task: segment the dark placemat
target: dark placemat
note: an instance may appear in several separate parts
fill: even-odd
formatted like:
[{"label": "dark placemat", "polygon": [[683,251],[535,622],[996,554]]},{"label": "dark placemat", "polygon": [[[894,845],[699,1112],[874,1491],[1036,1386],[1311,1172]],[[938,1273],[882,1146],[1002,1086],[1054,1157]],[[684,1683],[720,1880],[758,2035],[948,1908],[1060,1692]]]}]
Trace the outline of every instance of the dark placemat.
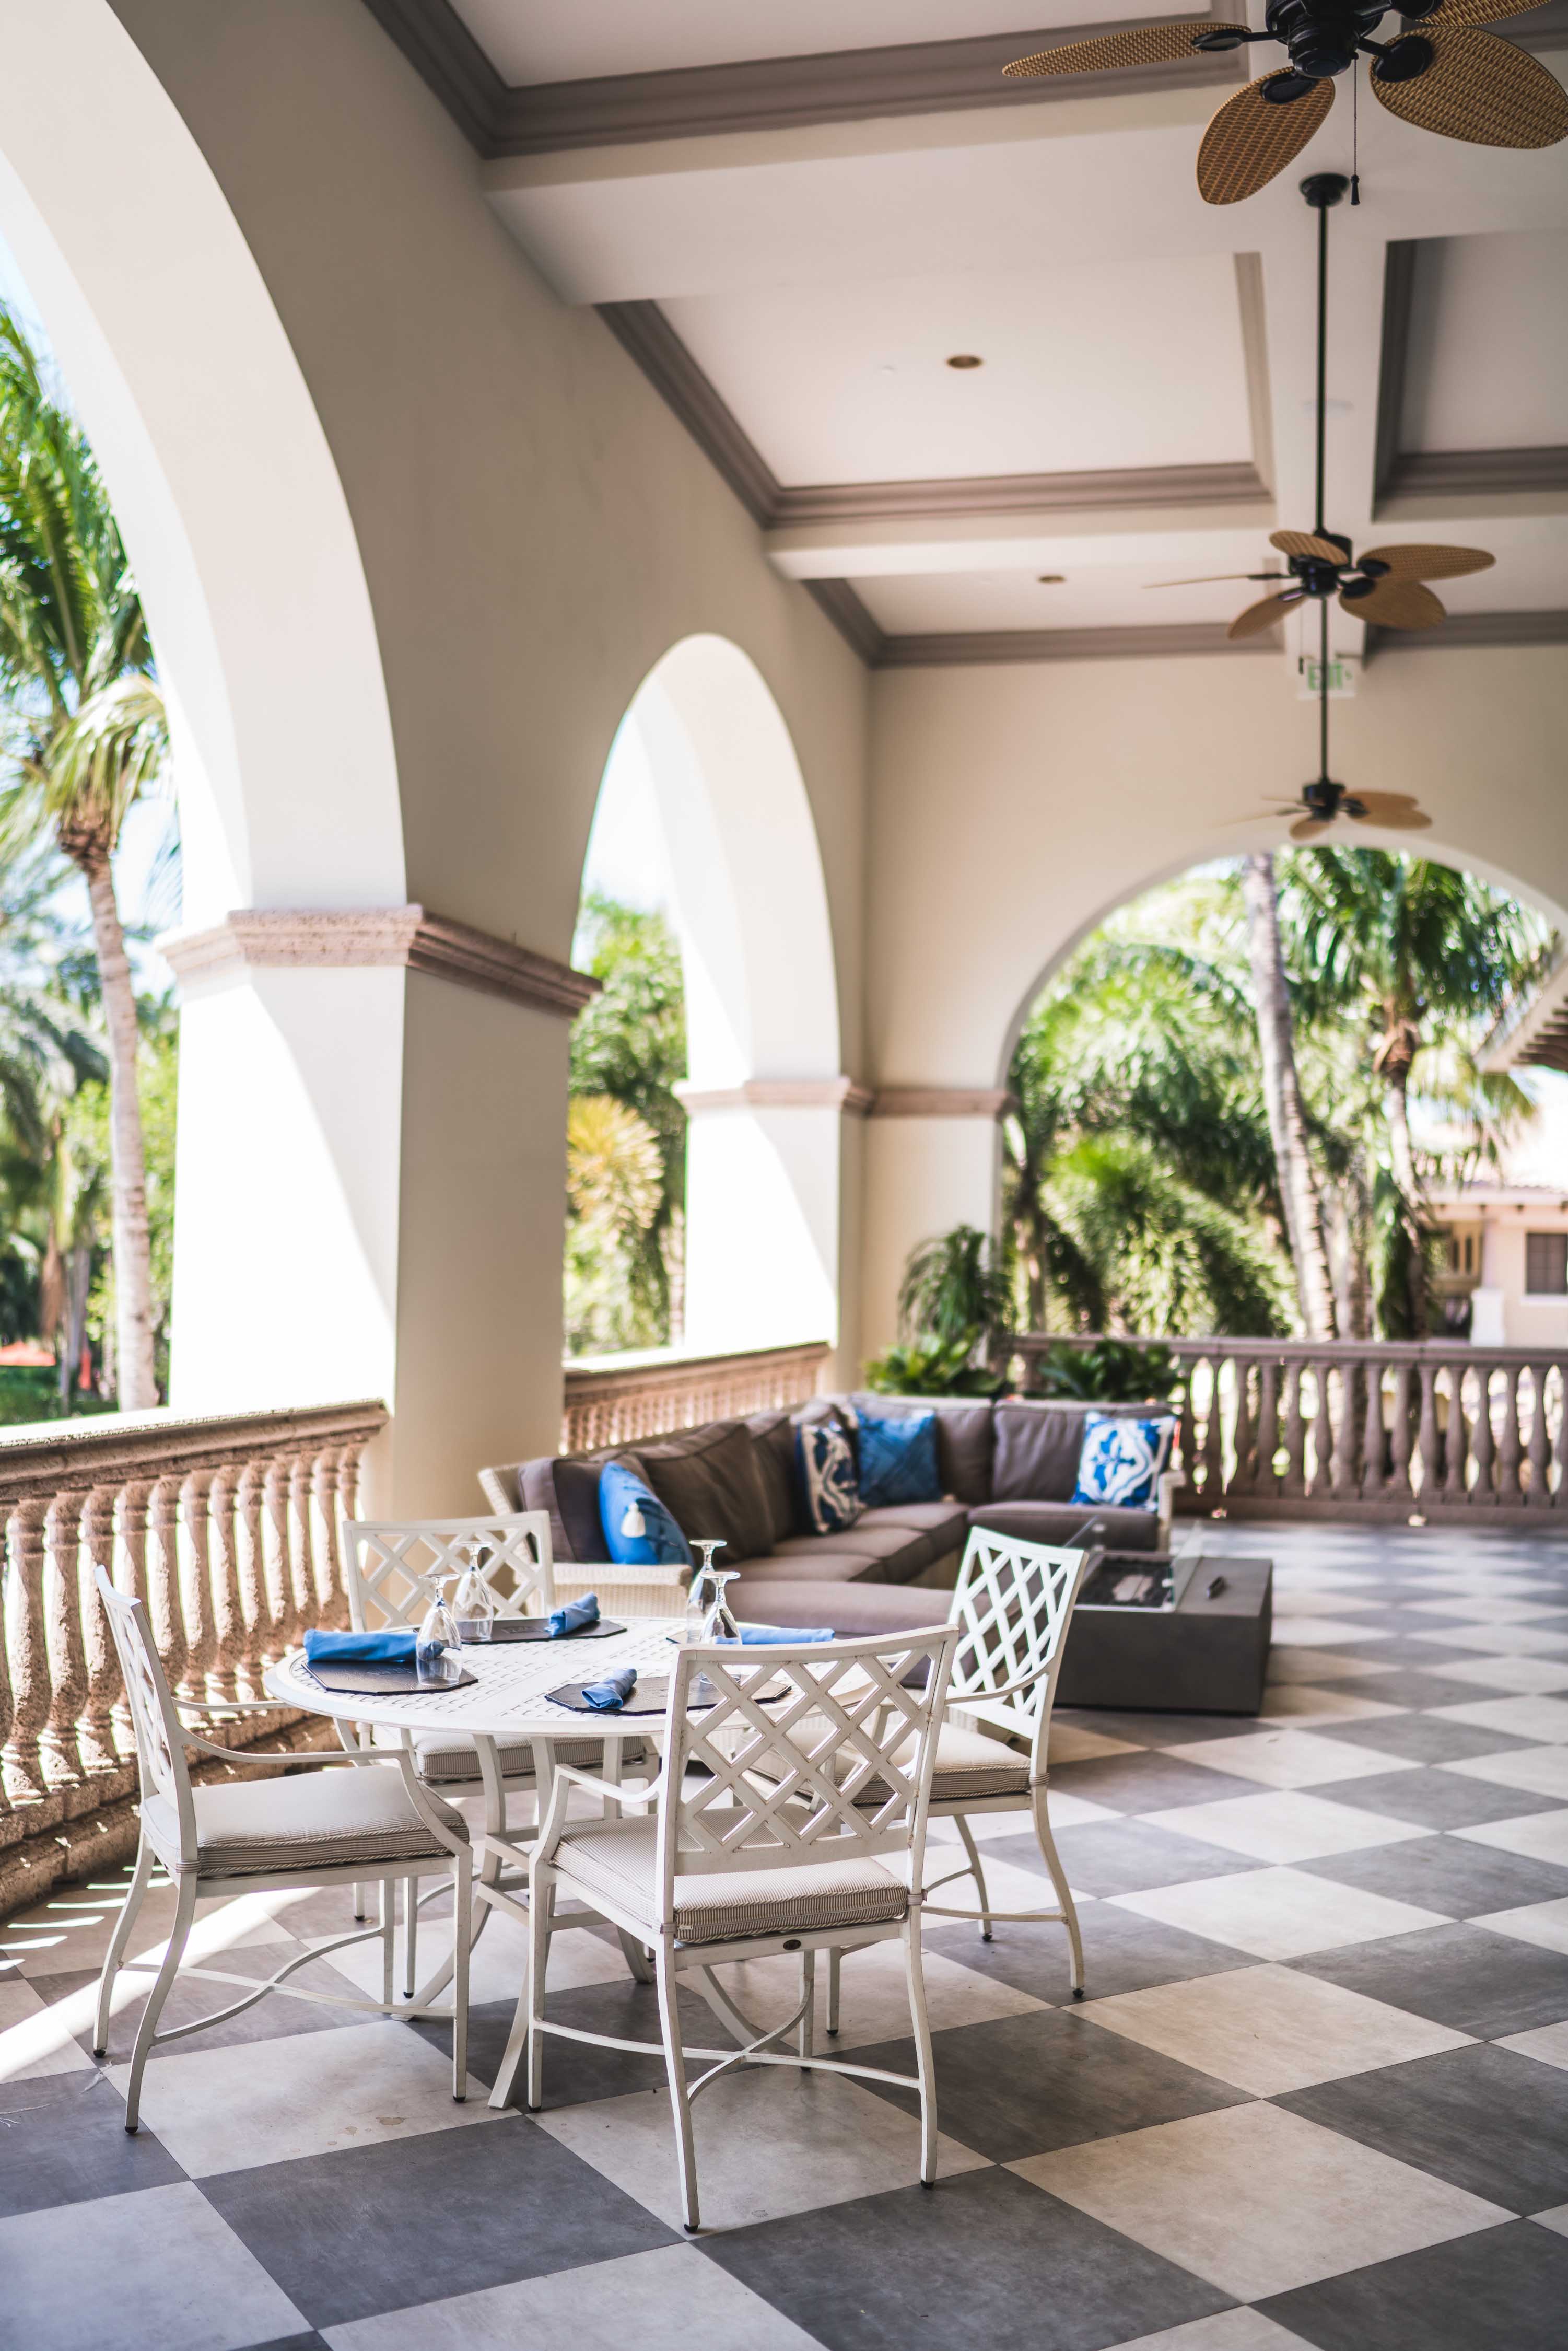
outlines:
[{"label": "dark placemat", "polygon": [[[547,1693],[548,1699],[576,1711],[602,1714],[608,1720],[635,1715],[664,1714],[670,1680],[667,1675],[642,1675],[629,1699],[618,1709],[593,1708],[584,1697],[582,1684],[566,1684]],[[697,1676],[688,1689],[688,1710],[695,1711],[712,1707],[718,1701],[718,1694],[705,1676]],[[774,1704],[791,1694],[792,1685],[763,1696],[758,1702]]]},{"label": "dark placemat", "polygon": [[[551,1638],[548,1617],[502,1617],[495,1620],[491,1638],[497,1643],[548,1641]],[[624,1625],[601,1617],[593,1626],[556,1636],[565,1641],[606,1637],[622,1633],[627,1629]],[[486,1643],[476,1642],[469,1646],[483,1647]]]},{"label": "dark placemat", "polygon": [[416,1667],[342,1661],[304,1666],[303,1672],[324,1690],[333,1694],[355,1696],[411,1696],[427,1692],[434,1694],[476,1684],[476,1676],[462,1667],[456,1677],[435,1684],[421,1683]]}]

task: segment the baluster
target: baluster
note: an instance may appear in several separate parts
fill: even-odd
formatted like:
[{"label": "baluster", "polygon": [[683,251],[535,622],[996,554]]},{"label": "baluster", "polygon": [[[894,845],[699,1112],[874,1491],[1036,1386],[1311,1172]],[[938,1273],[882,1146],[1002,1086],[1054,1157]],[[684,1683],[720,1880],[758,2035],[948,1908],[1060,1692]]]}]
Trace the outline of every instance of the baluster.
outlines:
[{"label": "baluster", "polygon": [[363,1440],[357,1440],[344,1447],[339,1456],[339,1484],[337,1514],[333,1531],[333,1556],[338,1591],[346,1597],[348,1587],[342,1533],[344,1522],[361,1516],[361,1472],[365,1447]]},{"label": "baluster", "polygon": [[207,1670],[208,1690],[214,1699],[254,1695],[246,1670],[252,1660],[238,1585],[235,1506],[236,1473],[233,1465],[222,1464],[212,1472],[206,1507],[209,1592],[213,1627],[214,1663]]},{"label": "baluster", "polygon": [[1278,1399],[1279,1363],[1271,1354],[1261,1361],[1259,1369],[1259,1402],[1255,1447],[1254,1490],[1272,1495],[1279,1485],[1275,1459],[1279,1443],[1279,1409]]},{"label": "baluster", "polygon": [[1337,1499],[1354,1499],[1358,1489],[1357,1437],[1357,1394],[1358,1366],[1354,1358],[1346,1356],[1337,1365],[1338,1406],[1335,1417],[1333,1495]]},{"label": "baluster", "polygon": [[81,1489],[57,1490],[47,1505],[44,1525],[45,1558],[42,1585],[52,1694],[47,1716],[40,1734],[40,1759],[46,1782],[56,1789],[78,1785],[83,1775],[78,1748],[78,1724],[88,1694],[88,1672],[84,1644],[80,1592],[81,1514],[86,1494]]},{"label": "baluster", "polygon": [[[1301,1402],[1304,1430],[1303,1466],[1307,1499],[1322,1499],[1332,1480],[1333,1437],[1327,1366],[1322,1355],[1314,1355],[1302,1368]],[[1308,1411],[1308,1380],[1311,1384],[1311,1407]]]},{"label": "baluster", "polygon": [[89,1774],[117,1768],[119,1761],[114,1725],[116,1699],[123,1696],[118,1661],[97,1584],[97,1570],[100,1565],[114,1573],[117,1487],[100,1484],[89,1489],[82,1517],[82,1564],[81,1585],[84,1646],[88,1683],[78,1740],[83,1769]]},{"label": "baluster", "polygon": [[154,1481],[149,1499],[146,1554],[147,1605],[155,1641],[170,1684],[177,1690],[183,1685],[187,1656],[187,1635],[180,1589],[179,1535],[179,1479],[170,1475]]},{"label": "baluster", "polygon": [[1234,1386],[1233,1426],[1233,1466],[1229,1483],[1230,1490],[1246,1493],[1255,1490],[1258,1480],[1258,1468],[1253,1450],[1253,1421],[1250,1407],[1249,1384],[1252,1368],[1247,1357],[1232,1358]]},{"label": "baluster", "polygon": [[330,1624],[336,1612],[341,1584],[338,1571],[337,1512],[340,1468],[340,1448],[324,1448],[315,1456],[310,1471],[310,1528],[315,1592],[319,1623]]},{"label": "baluster", "polygon": [[47,1792],[40,1756],[40,1736],[48,1716],[51,1694],[44,1597],[46,1500],[31,1496],[13,1507],[6,1531],[5,1636],[11,1681],[10,1725],[2,1760],[6,1790],[13,1802],[38,1800]]},{"label": "baluster", "polygon": [[245,1462],[239,1470],[235,1495],[235,1554],[236,1590],[244,1630],[242,1639],[246,1660],[259,1667],[278,1650],[275,1621],[267,1586],[262,1518],[265,1464],[253,1458]]},{"label": "baluster", "polygon": [[1415,1491],[1411,1474],[1413,1433],[1410,1396],[1410,1367],[1407,1362],[1398,1361],[1394,1367],[1394,1389],[1392,1411],[1392,1490],[1397,1500],[1415,1499]]},{"label": "baluster", "polygon": [[279,1646],[285,1650],[298,1644],[305,1629],[291,1575],[288,1518],[289,1460],[280,1453],[267,1462],[264,1482],[264,1557],[268,1594]]},{"label": "baluster", "polygon": [[[148,1593],[147,1558],[149,1517],[153,1481],[131,1479],[120,1487],[117,1507],[117,1560],[113,1577],[118,1588],[146,1604]],[[114,1701],[113,1713],[117,1747],[127,1755],[134,1750],[134,1736],[127,1697],[121,1687]]]},{"label": "baluster", "polygon": [[1381,1498],[1385,1483],[1385,1429],[1383,1416],[1383,1368],[1380,1361],[1368,1358],[1362,1366],[1364,1382],[1364,1405],[1362,1437],[1361,1493],[1367,1499]]},{"label": "baluster", "polygon": [[187,1473],[181,1484],[179,1504],[179,1586],[186,1629],[186,1658],[181,1690],[187,1698],[201,1705],[212,1695],[217,1655],[217,1637],[212,1597],[209,1518],[213,1470],[204,1465]]},{"label": "baluster", "polygon": [[[1461,1504],[1479,1498],[1479,1488],[1474,1497],[1469,1493],[1468,1468],[1470,1452],[1471,1422],[1465,1403],[1466,1364],[1459,1362],[1439,1367],[1439,1377],[1446,1371],[1448,1398],[1448,1414],[1444,1443],[1445,1464],[1442,1491],[1444,1500]],[[1487,1404],[1487,1369],[1479,1372],[1476,1423],[1478,1437],[1477,1459],[1482,1458],[1479,1449],[1480,1423],[1487,1423],[1486,1441],[1490,1458],[1490,1430]]]},{"label": "baluster", "polygon": [[288,1458],[288,1503],[287,1515],[290,1581],[301,1632],[319,1623],[311,1556],[310,1497],[310,1463],[308,1455],[298,1451]]},{"label": "baluster", "polygon": [[1291,1359],[1286,1365],[1285,1434],[1286,1466],[1280,1490],[1283,1497],[1291,1499],[1303,1498],[1306,1491],[1305,1461],[1306,1426],[1303,1416],[1301,1391],[1303,1367],[1300,1359]]},{"label": "baluster", "polygon": [[[1483,1507],[1495,1506],[1497,1499],[1494,1481],[1495,1445],[1491,1406],[1490,1385],[1494,1365],[1486,1363],[1478,1367],[1476,1405],[1471,1426],[1476,1475],[1473,1488],[1467,1497],[1473,1505]],[[1464,1456],[1460,1450],[1458,1499],[1466,1499],[1464,1478]],[[1467,1425],[1461,1415],[1459,1446],[1463,1447]]]},{"label": "baluster", "polygon": [[1218,1353],[1210,1353],[1206,1358],[1210,1369],[1210,1388],[1203,1437],[1204,1495],[1206,1507],[1213,1508],[1220,1502],[1224,1489],[1221,1375],[1224,1358]]},{"label": "baluster", "polygon": [[1530,1476],[1526,1499],[1531,1509],[1550,1508],[1552,1499],[1550,1486],[1550,1440],[1547,1413],[1547,1395],[1551,1365],[1539,1360],[1531,1365],[1532,1405],[1528,1452]]},{"label": "baluster", "polygon": [[1429,1508],[1437,1499],[1438,1485],[1438,1438],[1436,1397],[1436,1366],[1427,1360],[1419,1364],[1421,1395],[1418,1440],[1421,1463],[1420,1500]]},{"label": "baluster", "polygon": [[1195,1360],[1187,1357],[1181,1363],[1181,1387],[1178,1404],[1178,1423],[1177,1444],[1180,1468],[1189,1489],[1195,1489],[1197,1457],[1196,1422],[1193,1400]]},{"label": "baluster", "polygon": [[1500,1506],[1519,1507],[1524,1499],[1520,1476],[1521,1454],[1518,1386],[1521,1369],[1516,1365],[1502,1366],[1502,1422],[1498,1459],[1497,1499]]}]

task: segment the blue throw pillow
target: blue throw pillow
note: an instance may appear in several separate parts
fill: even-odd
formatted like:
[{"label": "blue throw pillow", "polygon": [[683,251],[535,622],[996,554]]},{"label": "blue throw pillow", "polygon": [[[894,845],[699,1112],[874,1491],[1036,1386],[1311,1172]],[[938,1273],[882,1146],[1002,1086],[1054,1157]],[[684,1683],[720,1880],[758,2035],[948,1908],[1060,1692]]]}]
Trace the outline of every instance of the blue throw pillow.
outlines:
[{"label": "blue throw pillow", "polygon": [[843,1427],[836,1420],[823,1419],[800,1424],[796,1433],[798,1466],[806,1521],[810,1533],[827,1536],[854,1524],[863,1507],[859,1491],[854,1450]]},{"label": "blue throw pillow", "polygon": [[1172,1419],[1143,1419],[1092,1414],[1086,1416],[1072,1505],[1152,1509],[1157,1505],[1156,1484],[1165,1468],[1174,1437],[1175,1423]]},{"label": "blue throw pillow", "polygon": [[694,1558],[687,1541],[672,1514],[636,1471],[619,1461],[606,1463],[600,1479],[600,1512],[609,1559],[615,1563],[636,1565],[668,1564],[691,1565]]},{"label": "blue throw pillow", "polygon": [[865,1509],[941,1500],[942,1491],[937,1461],[936,1411],[928,1410],[900,1416],[876,1414],[862,1407],[857,1411],[860,1500]]}]

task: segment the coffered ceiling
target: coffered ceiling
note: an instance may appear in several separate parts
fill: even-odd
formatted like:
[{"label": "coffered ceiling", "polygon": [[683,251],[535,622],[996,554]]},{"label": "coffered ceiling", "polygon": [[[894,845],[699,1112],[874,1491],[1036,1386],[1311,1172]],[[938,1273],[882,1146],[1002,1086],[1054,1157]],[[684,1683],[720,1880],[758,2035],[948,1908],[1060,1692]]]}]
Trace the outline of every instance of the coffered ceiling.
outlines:
[{"label": "coffered ceiling", "polygon": [[[1114,0],[1022,0],[1030,18],[992,0],[366,0],[466,131],[494,209],[565,301],[596,306],[760,524],[772,560],[810,587],[863,656],[877,664],[1216,650],[1247,586],[1160,587],[1198,574],[1273,569],[1269,530],[1312,524],[1313,227],[1296,184],[1305,170],[1350,170],[1354,118],[1348,86],[1298,166],[1246,204],[1214,209],[1198,199],[1192,165],[1204,121],[1243,72],[1233,56],[1049,84],[1003,82],[1006,58],[1085,27],[1184,14]],[[1361,204],[1334,214],[1328,393],[1328,524],[1355,538],[1443,538],[1492,549],[1496,569],[1443,586],[1452,642],[1568,642],[1568,146],[1521,153],[1465,146],[1414,131],[1369,101],[1359,109]],[[1568,72],[1568,0],[1555,0],[1505,29]],[[1338,650],[1362,651],[1363,629],[1336,612]],[[1242,15],[1242,0],[1216,0],[1216,19]]]}]

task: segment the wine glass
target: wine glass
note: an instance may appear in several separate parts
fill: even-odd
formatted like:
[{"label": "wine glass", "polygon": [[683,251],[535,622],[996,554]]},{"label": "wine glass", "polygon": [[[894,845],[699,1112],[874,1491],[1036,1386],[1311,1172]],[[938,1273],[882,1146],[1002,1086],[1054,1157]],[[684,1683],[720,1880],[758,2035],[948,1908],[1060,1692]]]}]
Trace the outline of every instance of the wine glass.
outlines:
[{"label": "wine glass", "polygon": [[416,1665],[420,1685],[437,1686],[455,1682],[462,1669],[456,1655],[462,1644],[456,1621],[445,1599],[444,1586],[451,1578],[436,1574],[421,1576],[420,1581],[430,1594],[430,1604],[416,1635]]},{"label": "wine glass", "polygon": [[452,1604],[460,1639],[465,1643],[483,1643],[492,1641],[497,1607],[495,1593],[474,1561],[470,1560],[459,1578]]},{"label": "wine glass", "polygon": [[702,1639],[706,1644],[739,1644],[739,1630],[726,1597],[726,1587],[739,1577],[739,1571],[723,1572],[710,1569],[709,1579],[713,1591],[713,1598],[703,1627]]},{"label": "wine glass", "polygon": [[717,1596],[717,1577],[713,1566],[713,1554],[719,1549],[727,1547],[723,1540],[694,1539],[695,1548],[701,1556],[691,1578],[687,1592],[684,1639],[685,1646],[696,1646],[707,1637],[705,1628],[709,1612]]}]

